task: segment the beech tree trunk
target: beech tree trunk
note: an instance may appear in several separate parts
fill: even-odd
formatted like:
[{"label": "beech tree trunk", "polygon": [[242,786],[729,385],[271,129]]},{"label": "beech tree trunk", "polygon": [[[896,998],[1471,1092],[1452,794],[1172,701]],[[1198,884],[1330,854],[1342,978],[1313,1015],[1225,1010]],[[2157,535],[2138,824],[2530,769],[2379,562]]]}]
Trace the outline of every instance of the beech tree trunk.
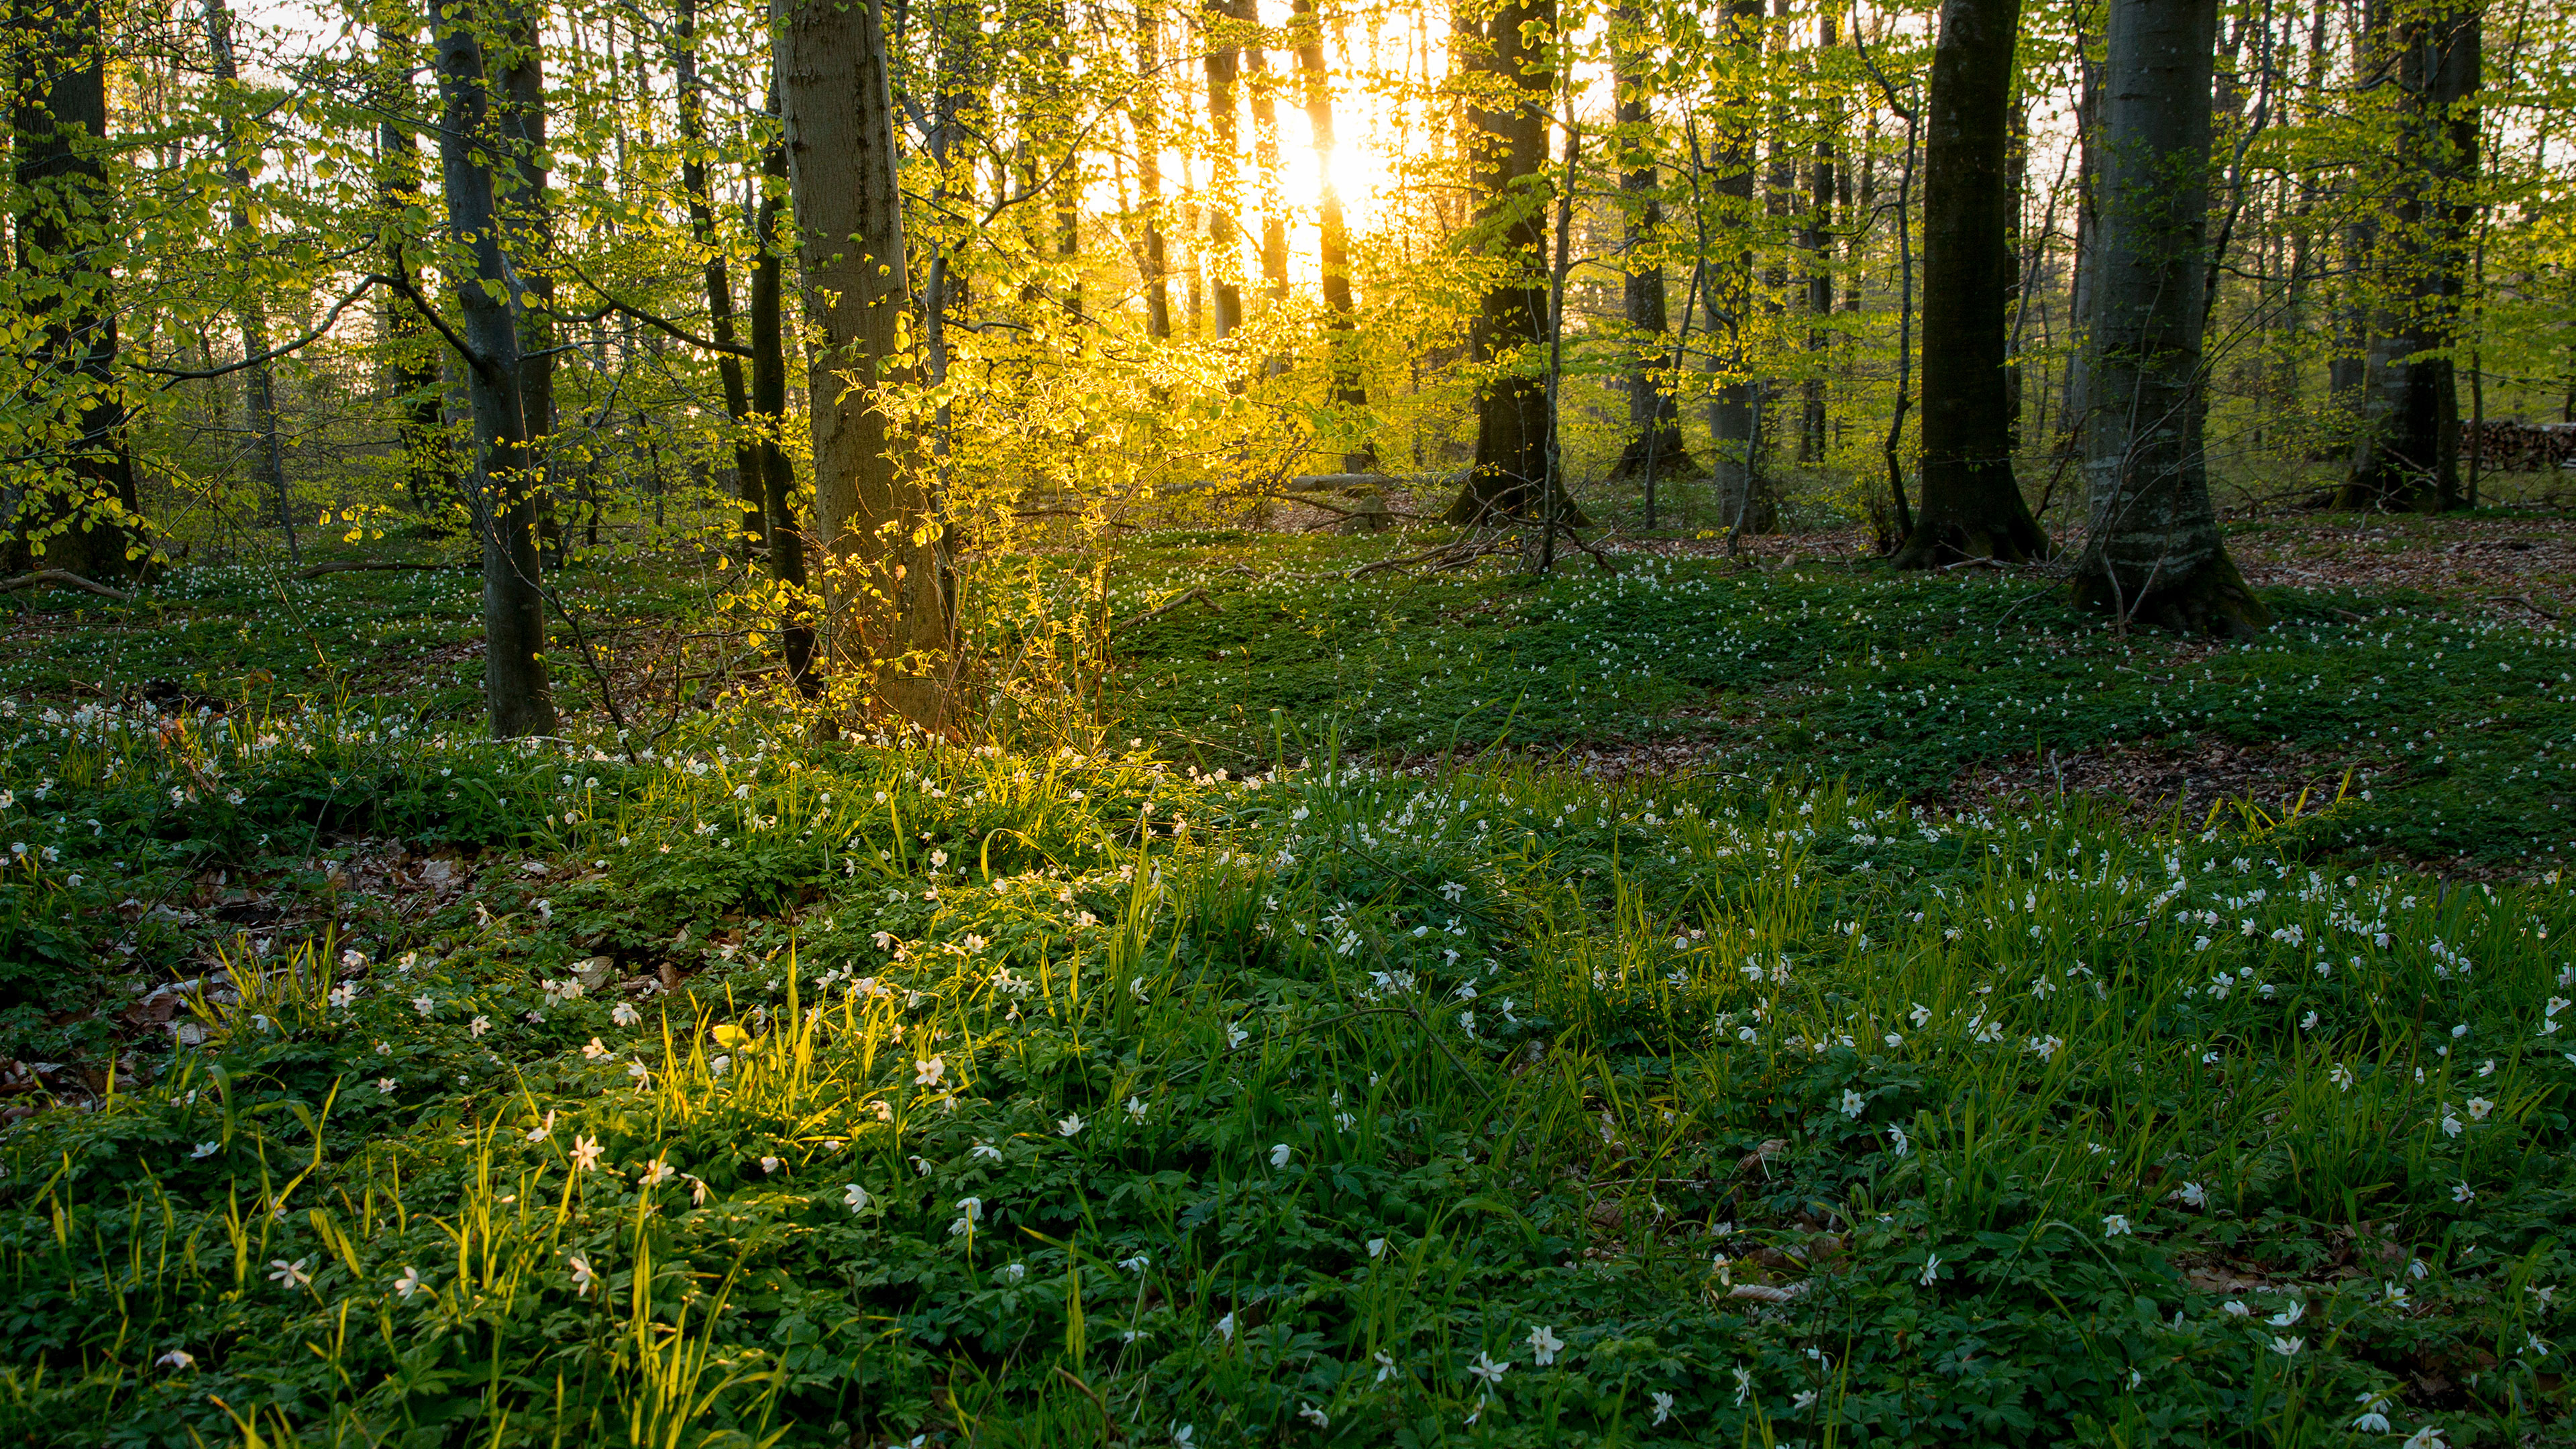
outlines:
[{"label": "beech tree trunk", "polygon": [[[301,565],[300,544],[284,469],[272,362],[254,361],[245,371],[245,409],[253,446],[254,473],[274,508],[293,564]],[[246,246],[256,245],[257,236],[243,202],[251,183],[251,167],[229,116],[223,121],[224,171],[231,188],[227,227]],[[231,13],[222,0],[205,0],[203,11],[214,78],[227,91],[237,91],[239,75],[233,47]],[[237,321],[246,360],[269,352],[267,317],[262,303],[255,295],[242,306]]]},{"label": "beech tree trunk", "polygon": [[529,487],[537,508],[539,541],[559,564],[563,539],[552,496],[549,444],[556,427],[555,364],[556,324],[550,312],[555,290],[549,267],[552,233],[542,52],[545,0],[506,0],[499,14],[507,29],[501,85],[504,101],[494,119],[505,138],[501,220],[511,233],[511,257],[523,288],[537,303],[519,311],[521,391]]},{"label": "beech tree trunk", "polygon": [[[441,407],[442,382],[436,342],[409,301],[389,294],[381,318],[389,345],[384,385],[396,409],[407,487],[416,510],[426,512],[432,498],[452,486]],[[399,216],[406,207],[426,204],[422,163],[410,123],[415,111],[416,18],[408,18],[376,28],[377,63],[376,184],[379,202],[389,216]],[[422,285],[421,270],[408,251],[403,227],[388,227],[386,263],[390,272]]]},{"label": "beech tree trunk", "polygon": [[[1323,31],[1314,0],[1292,0],[1297,60],[1303,85],[1302,99],[1308,119],[1319,177],[1319,246],[1320,288],[1326,303],[1332,403],[1363,417],[1369,401],[1360,373],[1355,334],[1355,308],[1347,224],[1335,174],[1337,135]],[[1345,455],[1345,471],[1373,471],[1378,457],[1373,443],[1364,438],[1357,449]]]},{"label": "beech tree trunk", "polygon": [[950,543],[924,474],[901,460],[878,397],[908,376],[899,341],[909,290],[885,35],[878,0],[796,0],[785,13],[780,45],[779,86],[807,317],[817,333],[809,359],[808,408],[813,434],[817,529],[822,543],[829,653],[867,681],[880,701],[924,729],[943,726],[953,612]]},{"label": "beech tree trunk", "polygon": [[1209,192],[1209,238],[1215,335],[1222,341],[1241,327],[1244,318],[1241,280],[1241,238],[1236,211],[1239,200],[1239,131],[1236,93],[1240,67],[1240,46],[1230,0],[1202,0],[1201,15],[1207,52],[1204,61],[1212,169]]},{"label": "beech tree trunk", "polygon": [[1159,104],[1161,71],[1158,37],[1162,14],[1156,0],[1139,0],[1135,18],[1136,72],[1147,81],[1137,87],[1131,118],[1138,142],[1139,204],[1143,228],[1142,280],[1145,286],[1148,337],[1167,341],[1173,333],[1167,250],[1162,211],[1162,134]]},{"label": "beech tree trunk", "polygon": [[1712,440],[1711,477],[1720,517],[1731,532],[1769,533],[1777,530],[1777,501],[1759,465],[1759,412],[1755,385],[1750,376],[1746,329],[1751,320],[1755,257],[1749,241],[1756,231],[1754,95],[1763,46],[1762,0],[1730,0],[1727,11],[1730,60],[1739,81],[1736,103],[1725,109],[1714,165],[1712,219],[1717,235],[1742,238],[1734,255],[1706,262],[1703,290],[1713,366],[1720,371],[1705,410]]},{"label": "beech tree trunk", "polygon": [[95,580],[139,573],[145,552],[137,490],[125,436],[127,411],[113,370],[117,352],[116,311],[105,266],[94,258],[113,213],[103,159],[106,131],[105,49],[98,0],[60,0],[44,7],[22,0],[9,13],[18,50],[10,117],[20,212],[14,220],[18,270],[54,283],[20,383],[51,416],[42,442],[53,462],[13,468],[0,484],[7,505],[6,558],[12,571],[54,567]]},{"label": "beech tree trunk", "polygon": [[[1810,257],[1805,301],[1810,320],[1807,336],[1809,376],[1803,381],[1799,453],[1801,464],[1822,463],[1827,449],[1827,380],[1824,360],[1831,349],[1828,320],[1834,308],[1833,254],[1831,244],[1836,189],[1837,134],[1842,123],[1839,105],[1829,100],[1815,122],[1818,128],[1811,173],[1811,193],[1801,244]],[[1819,56],[1829,56],[1839,44],[1835,11],[1828,9],[1819,18]]]},{"label": "beech tree trunk", "polygon": [[2437,511],[2461,506],[2456,368],[2449,350],[2456,339],[2474,205],[2471,194],[2478,164],[2477,117],[2465,103],[2480,87],[2482,28],[2478,6],[2454,2],[2409,9],[2394,32],[2393,73],[2400,111],[2396,182],[2375,285],[2381,314],[2368,348],[2359,432],[2349,473],[2335,500],[2340,507]]},{"label": "beech tree trunk", "polygon": [[1627,262],[1623,280],[1623,303],[1632,354],[1626,374],[1629,437],[1608,476],[1619,479],[1690,475],[1698,471],[1681,434],[1678,402],[1662,374],[1670,360],[1667,282],[1660,248],[1664,226],[1660,176],[1653,137],[1652,78],[1647,72],[1647,19],[1637,0],[1625,0],[1614,16],[1611,29],[1615,92],[1616,143]]},{"label": "beech tree trunk", "polygon": [[[784,141],[776,139],[764,149],[762,174],[771,183],[760,188],[751,226],[759,250],[751,274],[749,327],[752,352],[749,449],[759,475],[772,576],[789,587],[794,600],[782,628],[782,654],[792,682],[808,698],[820,694],[821,678],[812,661],[818,631],[811,609],[803,522],[796,513],[793,466],[781,442],[788,419],[787,370],[783,325],[783,260],[792,244],[780,227],[790,175]],[[777,87],[773,80],[768,106],[777,114]]]},{"label": "beech tree trunk", "polygon": [[2017,268],[2010,236],[2011,209],[2018,204],[2007,185],[2010,105],[2020,0],[1944,0],[1926,107],[1921,473],[1913,532],[1893,559],[1898,567],[1926,568],[1973,557],[2021,562],[2044,555],[2048,545],[2019,491],[2011,454],[2007,305]]},{"label": "beech tree trunk", "polygon": [[2192,634],[2250,637],[2270,619],[2226,553],[2209,496],[2202,445],[2202,347],[2212,83],[2218,0],[2110,0],[2102,141],[2101,214],[2091,337],[2094,398],[2085,466],[2092,535],[2078,569],[2076,597],[2125,623],[2140,622]]},{"label": "beech tree trunk", "polygon": [[1483,295],[1471,335],[1472,360],[1495,369],[1477,391],[1477,445],[1471,474],[1447,513],[1448,520],[1465,525],[1534,520],[1544,512],[1569,525],[1584,521],[1552,470],[1555,420],[1536,360],[1545,354],[1549,285],[1547,246],[1548,206],[1555,189],[1543,179],[1549,170],[1548,123],[1555,78],[1551,53],[1557,21],[1556,0],[1503,0],[1479,39],[1480,86],[1468,105],[1468,133],[1480,210],[1468,233],[1498,267]]},{"label": "beech tree trunk", "polygon": [[[735,314],[729,274],[717,236],[711,186],[700,148],[706,143],[705,98],[697,67],[696,0],[676,0],[672,52],[679,135],[683,143],[681,177],[693,240],[702,253],[701,274],[712,340],[729,346],[735,343]],[[751,406],[740,358],[719,352],[715,361],[733,433],[735,488],[742,505],[740,529],[746,547],[767,542],[768,532],[763,478],[750,427]]]},{"label": "beech tree trunk", "polygon": [[458,18],[436,33],[436,62],[443,109],[439,148],[449,226],[465,242],[475,270],[453,288],[462,317],[461,342],[476,441],[476,473],[470,499],[482,546],[486,693],[490,728],[496,739],[554,732],[556,721],[546,662],[541,567],[524,409],[519,300],[524,285],[503,245],[493,158],[508,151],[495,114],[496,89],[483,42],[469,18]]},{"label": "beech tree trunk", "polygon": [[1254,154],[1261,179],[1262,225],[1259,248],[1265,286],[1274,304],[1285,299],[1289,290],[1285,194],[1282,177],[1283,159],[1279,140],[1275,86],[1276,78],[1271,74],[1265,45],[1261,42],[1255,0],[1237,0],[1236,16],[1251,35],[1244,48],[1244,63],[1249,72],[1247,91],[1253,127]]}]

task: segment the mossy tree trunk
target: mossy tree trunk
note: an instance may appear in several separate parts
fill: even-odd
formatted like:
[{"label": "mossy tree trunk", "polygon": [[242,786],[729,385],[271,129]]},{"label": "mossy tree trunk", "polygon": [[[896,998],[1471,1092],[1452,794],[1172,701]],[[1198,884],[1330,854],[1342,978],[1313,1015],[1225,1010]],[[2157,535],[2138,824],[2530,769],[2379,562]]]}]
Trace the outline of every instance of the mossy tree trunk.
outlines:
[{"label": "mossy tree trunk", "polygon": [[2042,557],[2049,546],[2019,490],[2013,463],[2007,313],[2017,270],[2010,215],[2019,202],[2009,186],[2010,104],[2020,0],[1946,0],[1941,12],[1926,108],[1921,474],[1912,532],[1894,558],[1899,567],[1925,568],[1972,558],[2017,562]]},{"label": "mossy tree trunk", "polygon": [[2076,597],[2124,624],[2141,623],[2197,635],[2247,636],[2270,621],[2226,552],[2208,490],[2202,442],[2205,259],[2213,65],[2218,0],[2113,0],[2109,7],[2099,232],[2090,372],[2095,390],[2085,466],[2092,532],[2078,571]]}]

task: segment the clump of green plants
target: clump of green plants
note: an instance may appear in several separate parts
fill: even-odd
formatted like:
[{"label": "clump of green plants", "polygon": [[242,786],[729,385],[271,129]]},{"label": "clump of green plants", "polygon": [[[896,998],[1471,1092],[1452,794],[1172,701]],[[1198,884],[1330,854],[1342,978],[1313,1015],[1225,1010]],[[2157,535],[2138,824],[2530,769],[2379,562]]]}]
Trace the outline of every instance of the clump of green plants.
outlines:
[{"label": "clump of green plants", "polygon": [[2527,628],[2422,597],[2268,595],[2280,623],[2249,645],[2215,647],[2144,632],[2117,637],[2050,584],[1888,574],[1817,564],[1782,574],[1743,571],[1722,560],[1627,558],[1617,574],[1576,567],[1546,583],[1484,575],[1356,575],[1371,559],[1348,545],[1276,546],[1261,577],[1201,579],[1206,552],[1185,541],[1140,549],[1126,583],[1141,601],[1203,586],[1214,607],[1177,607],[1138,627],[1123,652],[1135,723],[1210,763],[1270,759],[1283,721],[1318,732],[1328,721],[1345,748],[1401,759],[1448,758],[1497,745],[1540,753],[1626,744],[1689,743],[1709,770],[1754,782],[1795,775],[1935,802],[1971,767],[2062,751],[2189,750],[2204,743],[2280,751],[2348,789],[2332,824],[2305,822],[2282,843],[2319,860],[2373,854],[2486,863],[2561,862],[2576,852],[2576,710],[2565,701],[2576,667],[2563,632]]},{"label": "clump of green plants", "polygon": [[[2570,906],[2558,881],[2448,887],[2214,828],[2147,836],[2072,812],[1952,817],[1842,786],[1698,781],[1616,789],[1540,769],[1388,769],[1325,755],[1204,771],[1148,752],[812,742],[790,714],[711,714],[630,755],[615,739],[499,745],[322,711],[167,730],[101,711],[35,721],[53,752],[8,754],[13,899],[116,1000],[166,1003],[167,1021],[119,1035],[96,1083],[12,1072],[21,1115],[0,1137],[0,1266],[10,1318],[0,1415],[45,1443],[1191,1443],[1940,1443],[2518,1440],[2559,1416],[2565,1250]],[[263,928],[186,905],[180,881],[297,858],[332,898],[331,780],[369,782],[367,827],[427,841],[470,880]]]}]

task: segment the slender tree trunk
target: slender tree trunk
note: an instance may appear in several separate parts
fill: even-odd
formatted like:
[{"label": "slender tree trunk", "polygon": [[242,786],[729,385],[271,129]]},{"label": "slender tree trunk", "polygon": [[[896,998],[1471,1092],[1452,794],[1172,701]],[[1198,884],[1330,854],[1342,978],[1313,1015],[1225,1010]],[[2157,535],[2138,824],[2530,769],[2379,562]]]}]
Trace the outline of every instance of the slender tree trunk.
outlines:
[{"label": "slender tree trunk", "polygon": [[1661,373],[1668,363],[1669,325],[1663,239],[1662,179],[1656,159],[1647,19],[1638,0],[1624,0],[1611,21],[1616,129],[1626,262],[1623,284],[1624,310],[1632,353],[1626,371],[1629,435],[1609,477],[1645,479],[1650,517],[1656,478],[1697,472],[1680,430],[1678,402]]},{"label": "slender tree trunk", "polygon": [[[2328,369],[2328,397],[2341,431],[2336,443],[2348,455],[2364,409],[2363,397],[2372,345],[2373,319],[2368,282],[2380,248],[2380,211],[2373,205],[2352,206],[2341,233],[2342,271],[2334,320],[2335,334]],[[2346,0],[2352,74],[2365,77],[2376,73],[2389,40],[2391,0],[2360,0],[2358,15]],[[2364,167],[2347,173],[2347,187],[2367,187]]]},{"label": "slender tree trunk", "polygon": [[557,425],[555,386],[556,325],[550,312],[555,296],[550,261],[553,245],[542,46],[546,0],[506,0],[502,23],[508,27],[501,83],[503,103],[494,116],[505,144],[500,219],[511,234],[511,256],[520,284],[536,303],[519,311],[521,392],[529,484],[537,509],[539,543],[558,565],[562,559],[562,535],[553,500],[551,439]]},{"label": "slender tree trunk", "polygon": [[[245,370],[245,396],[248,426],[254,449],[254,473],[274,508],[293,563],[301,564],[300,544],[283,464],[273,363],[258,360]],[[228,229],[246,249],[257,244],[257,234],[243,202],[252,181],[250,160],[236,131],[234,118],[227,116],[222,123],[226,178],[233,190],[228,202]],[[204,21],[215,79],[228,96],[238,95],[239,75],[234,53],[232,17],[223,0],[204,0]],[[255,295],[243,304],[237,320],[246,359],[262,357],[270,348],[265,307]]]},{"label": "slender tree trunk", "polygon": [[1925,131],[1922,474],[1913,531],[1893,561],[1900,567],[1925,568],[1974,557],[2021,561],[2043,556],[2049,546],[2020,493],[2011,455],[2007,378],[2007,301],[2016,269],[2007,220],[2017,201],[2006,188],[2009,108],[2020,0],[1945,0],[1931,72]]},{"label": "slender tree trunk", "polygon": [[[1805,302],[1809,318],[1807,337],[1809,376],[1803,381],[1799,454],[1801,464],[1821,464],[1827,449],[1827,377],[1823,364],[1831,349],[1828,321],[1834,308],[1833,230],[1837,163],[1837,136],[1841,124],[1840,105],[1828,94],[1821,100],[1810,180],[1811,192],[1802,243],[1809,260]],[[1819,58],[1828,57],[1838,46],[1836,13],[1828,8],[1819,18]]]},{"label": "slender tree trunk", "polygon": [[[1332,403],[1363,418],[1369,397],[1360,375],[1355,330],[1355,307],[1347,224],[1336,178],[1337,135],[1323,31],[1314,0],[1292,0],[1299,70],[1319,178],[1319,255],[1321,292],[1326,303]],[[1345,455],[1346,471],[1369,471],[1378,465],[1375,444],[1364,437],[1357,449]]]},{"label": "slender tree trunk", "polygon": [[1237,87],[1240,68],[1240,45],[1230,0],[1202,0],[1201,12],[1206,52],[1204,65],[1211,144],[1208,244],[1213,273],[1214,326],[1219,341],[1230,337],[1241,327],[1244,316],[1240,271],[1241,236],[1235,215],[1240,191]]},{"label": "slender tree trunk", "polygon": [[1730,0],[1726,11],[1734,103],[1722,109],[1711,190],[1713,231],[1725,251],[1703,263],[1708,269],[1703,288],[1713,365],[1721,371],[1704,410],[1712,439],[1711,478],[1719,514],[1732,533],[1768,534],[1778,528],[1776,498],[1759,464],[1757,387],[1750,376],[1749,330],[1754,302],[1755,257],[1752,242],[1760,220],[1755,206],[1757,110],[1753,104],[1763,57],[1763,0]]},{"label": "slender tree trunk", "polygon": [[[1763,275],[1762,308],[1774,321],[1774,337],[1787,336],[1783,320],[1792,283],[1787,264],[1795,234],[1792,222],[1799,208],[1796,153],[1791,138],[1793,111],[1786,87],[1775,88],[1768,108],[1767,163],[1763,179],[1764,213],[1769,222],[1764,239],[1770,258]],[[1755,412],[1753,443],[1757,469],[1767,470],[1770,460],[1779,453],[1777,418],[1781,378],[1769,374],[1755,380],[1753,393]],[[1784,72],[1794,64],[1786,54],[1794,44],[1790,0],[1773,0],[1770,33],[1781,54],[1778,63]]]},{"label": "slender tree trunk", "polygon": [[61,0],[43,7],[22,0],[9,12],[18,52],[11,94],[15,176],[21,210],[14,220],[18,271],[49,283],[40,334],[29,341],[19,384],[47,417],[41,444],[59,461],[0,481],[0,498],[10,503],[5,550],[11,568],[57,567],[95,579],[139,573],[145,554],[138,493],[126,438],[127,410],[114,370],[117,353],[116,311],[102,251],[114,213],[104,162],[106,130],[106,48],[98,0]]},{"label": "slender tree trunk", "polygon": [[1139,79],[1131,118],[1138,142],[1139,204],[1144,231],[1142,279],[1145,287],[1148,336],[1157,340],[1169,340],[1173,331],[1166,238],[1163,230],[1161,92],[1159,40],[1162,13],[1156,0],[1140,0],[1135,17],[1136,66]]},{"label": "slender tree trunk", "polygon": [[1495,369],[1478,390],[1476,451],[1470,476],[1448,511],[1449,521],[1466,524],[1532,520],[1544,515],[1569,525],[1583,522],[1580,512],[1551,485],[1555,422],[1545,381],[1528,362],[1544,353],[1550,275],[1547,252],[1549,115],[1555,83],[1556,0],[1502,0],[1480,40],[1476,62],[1488,83],[1470,102],[1469,120],[1479,212],[1469,234],[1499,266],[1483,295],[1471,337],[1474,360]]},{"label": "slender tree trunk", "polygon": [[459,18],[436,33],[436,61],[443,111],[439,148],[449,225],[472,257],[473,276],[453,287],[463,318],[461,330],[477,453],[471,501],[482,543],[486,692],[490,728],[496,739],[554,732],[556,720],[548,676],[536,504],[532,496],[522,389],[519,298],[524,284],[504,247],[493,157],[506,154],[485,47],[469,19]]},{"label": "slender tree trunk", "polygon": [[877,0],[795,0],[784,16],[779,79],[807,315],[817,334],[809,360],[808,409],[813,431],[817,526],[821,536],[832,655],[849,663],[887,705],[925,729],[943,726],[953,616],[953,575],[948,534],[923,474],[900,459],[878,396],[905,379],[900,339],[909,293],[885,34]]},{"label": "slender tree trunk", "polygon": [[2270,621],[2225,551],[2207,485],[2201,438],[2206,225],[2212,121],[2211,94],[2218,0],[2109,0],[2099,266],[2092,339],[2096,396],[2086,467],[2092,533],[2075,584],[2078,601],[2109,611],[2120,624],[2139,622],[2192,634],[2250,636]]},{"label": "slender tree trunk", "polygon": [[[1256,162],[1261,178],[1263,220],[1259,250],[1265,285],[1274,304],[1286,300],[1289,288],[1287,245],[1287,205],[1282,177],[1283,161],[1279,138],[1274,75],[1270,71],[1266,49],[1259,37],[1255,0],[1238,0],[1236,14],[1251,36],[1244,49],[1244,62],[1249,73],[1247,87]],[[1273,359],[1274,373],[1281,360]]]},{"label": "slender tree trunk", "polygon": [[[762,152],[762,173],[770,184],[758,188],[751,229],[759,249],[751,275],[748,322],[752,355],[750,398],[750,450],[761,488],[772,576],[790,589],[793,601],[782,629],[782,653],[793,684],[808,698],[820,695],[822,680],[813,660],[817,631],[810,601],[804,525],[796,511],[793,467],[782,443],[788,419],[788,371],[783,328],[783,263],[794,243],[781,232],[782,211],[791,179],[784,140],[774,136]],[[778,114],[777,85],[772,81],[768,110]]]},{"label": "slender tree trunk", "polygon": [[[701,273],[713,341],[730,346],[735,343],[735,313],[728,269],[716,231],[714,202],[702,148],[706,145],[705,95],[697,69],[697,0],[675,0],[672,61],[682,155],[681,174],[692,237],[702,256]],[[752,408],[740,359],[720,352],[715,360],[733,433],[734,484],[743,505],[739,530],[747,548],[768,542],[764,485],[749,423]]]},{"label": "slender tree trunk", "polygon": [[2076,121],[2080,151],[2077,168],[2076,221],[2069,291],[2070,345],[2067,350],[2060,415],[2063,432],[2058,442],[2061,458],[2080,458],[2086,443],[2091,393],[2087,362],[2089,351],[2085,333],[2093,313],[2092,293],[2098,244],[2101,113],[2101,68],[2088,52],[2088,26],[2099,10],[2088,4],[2076,9],[2079,80]]},{"label": "slender tree trunk", "polygon": [[[432,499],[454,488],[441,407],[442,382],[436,342],[409,301],[390,295],[381,316],[387,345],[385,385],[396,409],[406,482],[415,510],[426,513]],[[377,66],[376,184],[379,203],[388,218],[400,217],[407,207],[426,205],[422,164],[411,124],[417,104],[414,82],[417,19],[405,15],[398,23],[376,28]],[[425,286],[402,225],[387,225],[386,258],[389,272]]]},{"label": "slender tree trunk", "polygon": [[2450,349],[2456,341],[2478,160],[2477,118],[2467,102],[2480,86],[2482,31],[2479,6],[2453,2],[2410,8],[2393,36],[2400,133],[2394,203],[2389,209],[2388,272],[2375,280],[2384,294],[2382,315],[2369,349],[2360,428],[2349,473],[2337,496],[2338,506],[2436,511],[2460,506],[2457,380]]}]

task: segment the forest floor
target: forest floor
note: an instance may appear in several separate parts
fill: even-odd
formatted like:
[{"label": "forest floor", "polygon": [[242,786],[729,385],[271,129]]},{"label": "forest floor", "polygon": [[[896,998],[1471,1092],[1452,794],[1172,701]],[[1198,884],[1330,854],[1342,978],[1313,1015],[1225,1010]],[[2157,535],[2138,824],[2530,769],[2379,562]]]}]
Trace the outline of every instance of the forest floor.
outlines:
[{"label": "forest floor", "polygon": [[580,628],[557,639],[565,737],[504,746],[477,737],[474,578],[463,572],[180,571],[135,603],[20,596],[0,674],[0,1437],[46,1443],[1326,1444],[2570,1443],[2561,1291],[2570,1291],[2567,1008],[2576,723],[2562,614],[2576,598],[2576,520],[2553,512],[2247,522],[2231,541],[2280,625],[2241,647],[2112,634],[2037,576],[1889,577],[1847,536],[1622,539],[1543,584],[1497,572],[1362,571],[1422,539],[1149,533],[1105,559],[1119,633],[1093,730],[928,748],[816,740],[724,634],[726,607],[701,580],[604,564],[568,574]]}]

